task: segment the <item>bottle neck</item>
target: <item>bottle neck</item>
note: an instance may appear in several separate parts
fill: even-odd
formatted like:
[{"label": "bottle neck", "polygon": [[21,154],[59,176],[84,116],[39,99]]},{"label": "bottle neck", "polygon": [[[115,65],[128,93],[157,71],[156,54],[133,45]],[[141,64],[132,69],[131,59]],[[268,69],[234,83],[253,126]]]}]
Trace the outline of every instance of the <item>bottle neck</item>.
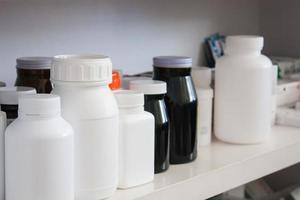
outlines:
[{"label": "bottle neck", "polygon": [[140,113],[144,112],[144,106],[136,106],[132,107],[121,107],[119,110],[120,114],[133,114]]}]

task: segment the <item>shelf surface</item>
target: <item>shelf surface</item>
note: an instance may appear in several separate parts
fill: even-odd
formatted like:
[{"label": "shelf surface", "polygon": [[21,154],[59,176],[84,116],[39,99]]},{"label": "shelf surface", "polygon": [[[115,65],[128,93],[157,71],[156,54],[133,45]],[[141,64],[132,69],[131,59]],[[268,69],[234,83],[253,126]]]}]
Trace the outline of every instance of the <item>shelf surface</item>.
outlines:
[{"label": "shelf surface", "polygon": [[214,141],[211,146],[198,148],[198,159],[192,163],[181,165],[171,165],[169,170],[164,173],[156,175],[153,182],[137,187],[125,190],[118,190],[110,200],[130,200],[134,199],[151,200],[181,200],[185,199],[192,200],[200,200],[208,198],[264,176],[285,168],[300,162],[300,129],[276,126],[272,129],[272,134],[269,140],[262,144],[256,145],[234,145],[218,141]]}]

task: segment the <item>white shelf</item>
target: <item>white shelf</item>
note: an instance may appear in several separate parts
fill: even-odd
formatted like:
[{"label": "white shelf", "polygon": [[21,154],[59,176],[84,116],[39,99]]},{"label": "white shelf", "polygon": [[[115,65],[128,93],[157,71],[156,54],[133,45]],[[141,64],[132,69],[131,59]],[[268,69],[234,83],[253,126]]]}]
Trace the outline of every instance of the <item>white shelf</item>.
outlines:
[{"label": "white shelf", "polygon": [[208,198],[269,174],[285,168],[300,162],[300,129],[285,127],[274,127],[271,138],[265,143],[257,145],[234,145],[223,143],[219,141],[214,141],[210,147],[200,148],[198,152],[198,159],[193,163],[182,165],[172,165],[166,173],[159,174],[155,176],[155,180],[151,183],[127,190],[118,190],[110,200],[130,200],[134,199],[153,200],[181,200],[185,199],[192,200],[200,200]]}]

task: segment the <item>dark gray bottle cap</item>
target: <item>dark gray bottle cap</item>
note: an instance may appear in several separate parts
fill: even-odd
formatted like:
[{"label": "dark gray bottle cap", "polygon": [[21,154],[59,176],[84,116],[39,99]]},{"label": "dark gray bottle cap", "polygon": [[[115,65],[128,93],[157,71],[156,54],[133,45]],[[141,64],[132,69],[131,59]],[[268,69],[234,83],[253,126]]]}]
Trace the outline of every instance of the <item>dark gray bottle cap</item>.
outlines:
[{"label": "dark gray bottle cap", "polygon": [[16,63],[17,61],[17,65],[16,67],[20,69],[50,69],[52,64],[52,58],[50,57],[20,57],[22,58],[17,58]]},{"label": "dark gray bottle cap", "polygon": [[191,57],[181,56],[158,56],[153,58],[153,65],[157,67],[172,68],[188,68],[192,67],[192,59]]}]

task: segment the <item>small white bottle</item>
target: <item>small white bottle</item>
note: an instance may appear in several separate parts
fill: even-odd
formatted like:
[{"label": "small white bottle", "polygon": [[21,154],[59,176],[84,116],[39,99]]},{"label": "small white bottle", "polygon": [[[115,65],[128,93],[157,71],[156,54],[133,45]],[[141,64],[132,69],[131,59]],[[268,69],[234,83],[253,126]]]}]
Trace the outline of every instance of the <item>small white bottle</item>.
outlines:
[{"label": "small white bottle", "polygon": [[213,90],[210,88],[196,88],[197,97],[198,101],[198,106],[197,111],[198,109],[197,122],[197,126],[198,142],[198,146],[205,146],[210,144],[211,143],[212,133],[212,122],[213,102]]},{"label": "small white bottle", "polygon": [[212,130],[212,123],[213,101],[213,89],[211,88],[212,76],[212,69],[207,67],[193,67],[192,70],[192,77],[194,82],[197,95],[198,102],[197,113],[197,130],[198,142],[198,146],[205,146],[210,144],[211,142]]},{"label": "small white bottle", "polygon": [[7,113],[0,111],[0,200],[4,200],[5,198],[5,175],[4,170],[5,166],[4,151],[4,144],[5,136],[4,138],[6,126],[7,123],[6,114]]},{"label": "small white bottle", "polygon": [[154,177],[154,126],[155,124],[153,115],[151,113],[144,111],[144,94],[133,91],[125,90],[121,90],[114,93],[117,100],[120,112],[120,143],[119,182],[118,188],[125,189],[147,183],[152,181]]},{"label": "small white bottle", "polygon": [[72,127],[60,116],[60,99],[57,95],[41,94],[36,95],[25,95],[19,98],[19,117],[7,127],[5,139],[5,160],[6,200],[74,200],[74,188],[73,169],[74,165],[73,160],[73,132]]},{"label": "small white bottle", "polygon": [[109,57],[100,55],[61,55],[54,57],[53,64],[51,71],[51,79],[54,84],[53,93],[59,95],[62,102],[62,115],[72,126],[74,130],[75,146],[75,200],[97,200],[109,197],[116,191],[118,183],[118,167],[119,133],[118,106],[113,94],[108,85],[112,79],[112,64]]},{"label": "small white bottle", "polygon": [[271,113],[272,91],[273,70],[271,60],[260,53],[263,48],[263,37],[255,36],[229,36],[226,40],[225,55],[216,61],[215,88],[215,100],[214,129],[217,138],[226,142],[241,144],[246,144],[261,143],[267,139],[271,132]]}]

